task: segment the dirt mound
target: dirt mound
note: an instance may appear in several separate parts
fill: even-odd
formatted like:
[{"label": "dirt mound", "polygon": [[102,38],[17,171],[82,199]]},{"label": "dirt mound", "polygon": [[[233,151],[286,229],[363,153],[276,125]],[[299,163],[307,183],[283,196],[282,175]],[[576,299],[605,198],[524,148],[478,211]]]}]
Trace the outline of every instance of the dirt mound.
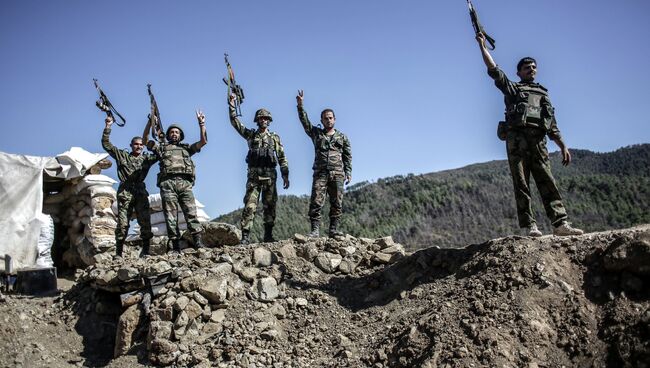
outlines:
[{"label": "dirt mound", "polygon": [[274,243],[186,251],[179,256],[165,255],[98,264],[79,272],[76,285],[60,297],[35,299],[10,296],[0,307],[4,320],[0,342],[0,354],[8,358],[1,364],[33,366],[106,365],[118,367],[145,365],[276,367],[337,366],[405,367],[486,366],[621,366],[640,367],[650,360],[650,225],[635,228],[566,238],[548,236],[540,238],[506,237],[459,249],[428,248],[409,255],[390,238],[370,239],[347,237],[341,240],[296,238]]}]

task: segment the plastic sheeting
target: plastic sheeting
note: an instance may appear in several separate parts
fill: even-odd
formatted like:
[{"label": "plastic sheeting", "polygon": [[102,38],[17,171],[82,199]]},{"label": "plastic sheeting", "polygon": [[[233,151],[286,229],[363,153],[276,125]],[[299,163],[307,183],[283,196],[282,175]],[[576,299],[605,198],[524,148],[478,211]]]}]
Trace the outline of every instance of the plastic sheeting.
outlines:
[{"label": "plastic sheeting", "polygon": [[43,197],[43,170],[45,166],[53,158],[10,154],[0,151],[0,258],[4,259],[5,254],[9,254],[13,258],[15,268],[31,267],[35,264],[38,254],[38,244],[42,223],[38,218],[42,211]]},{"label": "plastic sheeting", "polygon": [[56,161],[52,161],[44,168],[47,175],[58,178],[65,179],[70,179],[83,176],[89,168],[93,166],[103,159],[108,157],[108,153],[91,153],[79,147],[72,147],[70,150],[56,156]]}]

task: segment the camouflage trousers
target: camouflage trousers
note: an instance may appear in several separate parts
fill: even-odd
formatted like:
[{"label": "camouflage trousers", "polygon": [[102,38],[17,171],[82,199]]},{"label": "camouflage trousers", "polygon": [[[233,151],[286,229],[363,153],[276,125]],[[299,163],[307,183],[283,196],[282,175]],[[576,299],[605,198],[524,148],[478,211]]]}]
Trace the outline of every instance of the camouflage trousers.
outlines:
[{"label": "camouflage trousers", "polygon": [[326,195],[329,195],[330,205],[330,221],[339,219],[342,214],[342,206],[345,176],[343,172],[335,171],[315,171],[313,177],[313,181],[308,215],[312,222],[321,221],[321,211],[324,204]]},{"label": "camouflage trousers", "polygon": [[148,198],[149,195],[143,182],[136,185],[129,185],[121,183],[117,192],[117,205],[118,209],[117,220],[117,226],[115,230],[116,248],[121,248],[124,243],[126,236],[128,232],[131,215],[135,212],[136,218],[140,228],[140,236],[143,241],[148,241],[153,237],[150,219],[150,208]]},{"label": "camouflage trousers", "polygon": [[198,220],[194,196],[192,190],[193,182],[187,178],[182,176],[171,176],[161,180],[159,184],[168,237],[171,240],[180,239],[178,224],[178,217],[179,209],[181,210],[186,220],[188,229],[192,235],[202,232],[202,228]]},{"label": "camouflage trousers", "polygon": [[512,130],[508,131],[506,140],[508,160],[513,181],[519,226],[525,228],[536,222],[531,205],[530,176],[532,174],[542,199],[546,214],[555,227],[567,218],[567,213],[552,173],[544,133],[535,129],[526,130]]},{"label": "camouflage trousers", "polygon": [[255,216],[260,194],[262,198],[263,212],[263,218],[264,224],[270,225],[274,224],[276,215],[277,191],[276,185],[277,177],[277,173],[275,168],[249,168],[247,177],[246,192],[243,200],[244,204],[240,225],[242,230],[250,230]]}]

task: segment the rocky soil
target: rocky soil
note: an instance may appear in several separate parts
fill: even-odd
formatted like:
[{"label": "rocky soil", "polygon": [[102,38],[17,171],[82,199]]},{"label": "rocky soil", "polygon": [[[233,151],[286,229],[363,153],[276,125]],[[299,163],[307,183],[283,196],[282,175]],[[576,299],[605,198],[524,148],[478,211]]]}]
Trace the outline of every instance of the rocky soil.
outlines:
[{"label": "rocky soil", "polygon": [[562,238],[550,236],[535,238],[512,236],[456,249],[427,248],[409,255],[389,238],[307,239],[301,236],[273,243],[185,250],[179,255],[164,254],[141,259],[130,257],[98,263],[76,273],[74,280],[64,283],[61,295],[40,297],[6,295],[0,305],[0,366],[49,367],[87,366],[131,367],[149,365],[267,367],[483,367],[647,367],[650,359],[650,224],[634,228]]}]

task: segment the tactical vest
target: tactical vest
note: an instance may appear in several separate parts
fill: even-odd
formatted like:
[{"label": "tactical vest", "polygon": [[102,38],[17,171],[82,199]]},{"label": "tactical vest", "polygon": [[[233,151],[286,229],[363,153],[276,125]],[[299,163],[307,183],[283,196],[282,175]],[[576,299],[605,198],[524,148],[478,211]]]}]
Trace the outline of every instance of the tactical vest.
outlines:
[{"label": "tactical vest", "polygon": [[316,169],[325,168],[329,170],[343,170],[343,158],[342,156],[344,144],[344,138],[338,131],[329,137],[323,130],[319,130],[319,133],[315,141],[315,160],[313,168]]},{"label": "tactical vest", "polygon": [[167,176],[183,174],[191,176],[192,180],[195,178],[195,166],[190,156],[189,145],[185,144],[166,144],[163,149],[160,164],[160,177],[164,178]]},{"label": "tactical vest", "polygon": [[277,162],[275,148],[275,143],[271,133],[265,134],[256,134],[248,141],[249,149],[246,159],[246,163],[251,167],[268,168],[272,168],[276,166]]},{"label": "tactical vest", "polygon": [[506,105],[506,120],[509,127],[533,127],[542,129],[546,131],[550,128],[554,113],[554,109],[551,104],[548,96],[547,89],[539,84],[533,83],[516,83],[518,93],[514,101]]}]

